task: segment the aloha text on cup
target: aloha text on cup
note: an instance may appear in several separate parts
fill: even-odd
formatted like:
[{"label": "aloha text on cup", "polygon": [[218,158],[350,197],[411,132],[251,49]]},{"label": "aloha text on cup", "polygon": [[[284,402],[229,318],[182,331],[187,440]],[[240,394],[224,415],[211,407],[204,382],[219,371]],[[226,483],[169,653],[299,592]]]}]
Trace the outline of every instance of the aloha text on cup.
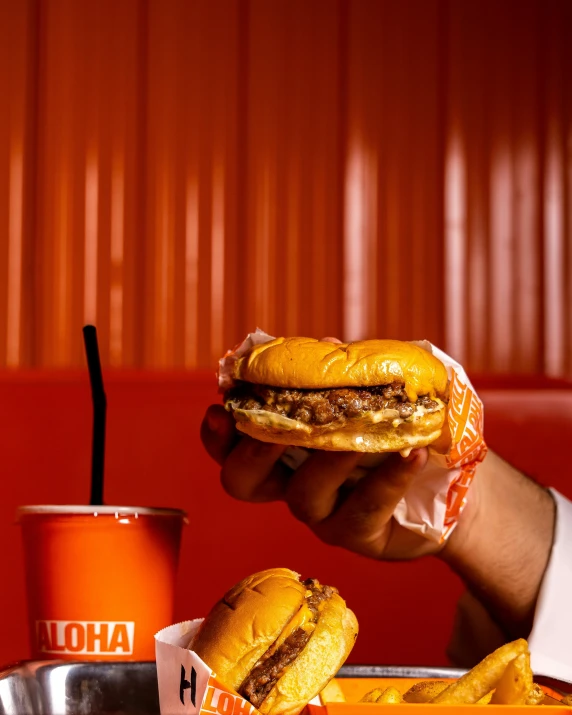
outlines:
[{"label": "aloha text on cup", "polygon": [[71,621],[53,620],[55,621],[36,621],[36,631],[38,651],[53,654],[59,653],[105,655],[129,655],[133,653],[135,622]]}]

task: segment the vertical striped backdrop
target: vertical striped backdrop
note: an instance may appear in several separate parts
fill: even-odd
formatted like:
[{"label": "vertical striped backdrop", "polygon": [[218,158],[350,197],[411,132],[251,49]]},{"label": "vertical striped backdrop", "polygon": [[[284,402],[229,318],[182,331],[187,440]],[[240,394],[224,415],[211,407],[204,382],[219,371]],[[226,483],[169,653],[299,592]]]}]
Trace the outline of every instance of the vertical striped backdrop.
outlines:
[{"label": "vertical striped backdrop", "polygon": [[0,0],[0,351],[0,367],[70,367],[83,364],[81,325],[96,322],[106,365],[159,368],[211,366],[221,353],[257,325],[275,334],[338,335],[350,339],[365,337],[429,338],[477,371],[572,375],[572,2],[566,0],[45,0]]}]

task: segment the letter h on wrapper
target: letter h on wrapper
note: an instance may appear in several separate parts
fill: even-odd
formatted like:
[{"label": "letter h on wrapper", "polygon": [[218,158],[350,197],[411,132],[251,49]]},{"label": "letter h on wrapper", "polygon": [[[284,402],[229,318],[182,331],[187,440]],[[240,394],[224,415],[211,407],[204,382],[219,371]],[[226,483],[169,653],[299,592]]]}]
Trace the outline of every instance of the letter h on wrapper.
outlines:
[{"label": "letter h on wrapper", "polygon": [[202,619],[173,625],[164,629],[155,635],[157,669],[161,715],[255,715],[258,711],[242,697],[220,682],[204,662],[189,648],[202,621]]}]

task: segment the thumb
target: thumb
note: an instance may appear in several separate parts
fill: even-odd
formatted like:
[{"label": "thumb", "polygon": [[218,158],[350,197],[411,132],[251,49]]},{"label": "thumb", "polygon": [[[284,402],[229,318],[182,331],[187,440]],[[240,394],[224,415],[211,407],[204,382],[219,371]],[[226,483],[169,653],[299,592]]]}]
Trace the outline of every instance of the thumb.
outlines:
[{"label": "thumb", "polygon": [[205,448],[208,453],[218,464],[222,465],[230,451],[232,450],[239,438],[236,431],[234,419],[230,413],[226,411],[222,405],[211,405],[207,410],[202,422],[200,432],[202,441]]}]

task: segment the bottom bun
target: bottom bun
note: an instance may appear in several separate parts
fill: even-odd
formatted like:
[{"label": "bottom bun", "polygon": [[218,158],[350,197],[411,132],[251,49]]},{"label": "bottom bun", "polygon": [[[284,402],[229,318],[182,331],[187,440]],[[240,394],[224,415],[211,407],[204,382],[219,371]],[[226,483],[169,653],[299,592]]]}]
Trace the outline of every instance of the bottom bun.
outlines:
[{"label": "bottom bun", "polygon": [[392,410],[366,414],[362,417],[322,426],[310,425],[272,413],[260,410],[233,409],[237,427],[241,431],[260,441],[331,451],[351,451],[375,453],[408,451],[431,444],[440,437],[444,425],[446,409],[443,403],[438,411],[428,412],[418,409],[414,416],[408,421],[396,419],[396,412]]},{"label": "bottom bun", "polygon": [[259,707],[259,711],[265,715],[297,715],[327,684],[336,674],[347,658],[358,635],[358,624],[354,613],[346,607],[344,600],[338,594],[334,594],[324,604],[315,629],[309,641],[301,653],[288,668]]}]

